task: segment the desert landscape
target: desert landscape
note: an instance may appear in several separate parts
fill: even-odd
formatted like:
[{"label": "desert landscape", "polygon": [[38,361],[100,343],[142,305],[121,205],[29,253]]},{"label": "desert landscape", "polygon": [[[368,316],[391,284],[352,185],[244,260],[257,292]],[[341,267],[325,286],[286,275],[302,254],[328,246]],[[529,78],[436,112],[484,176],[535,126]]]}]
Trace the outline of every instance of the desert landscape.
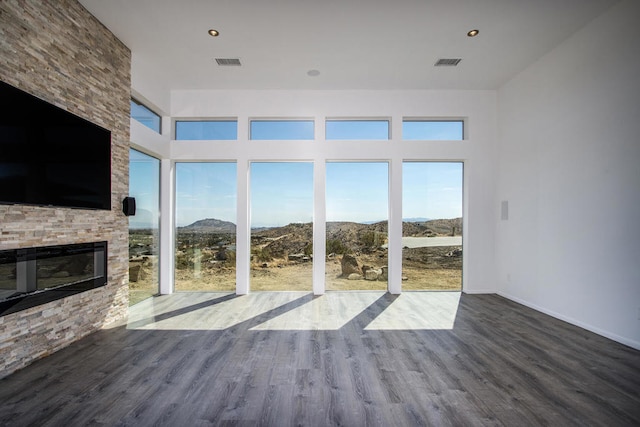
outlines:
[{"label": "desert landscape", "polygon": [[[349,222],[327,222],[326,290],[386,290],[388,269],[387,243],[387,221],[368,224]],[[403,222],[403,239],[408,242],[403,248],[403,290],[460,290],[462,281],[462,219],[456,218],[408,222]],[[235,291],[235,227],[233,223],[216,219],[203,219],[185,227],[179,227],[176,238],[176,291]],[[281,227],[252,230],[251,245],[250,287],[252,291],[312,290],[313,232],[311,223],[294,223]],[[130,233],[130,292],[132,304],[156,292],[154,281],[157,276],[157,253],[153,250],[158,237],[150,230],[132,229]]]}]

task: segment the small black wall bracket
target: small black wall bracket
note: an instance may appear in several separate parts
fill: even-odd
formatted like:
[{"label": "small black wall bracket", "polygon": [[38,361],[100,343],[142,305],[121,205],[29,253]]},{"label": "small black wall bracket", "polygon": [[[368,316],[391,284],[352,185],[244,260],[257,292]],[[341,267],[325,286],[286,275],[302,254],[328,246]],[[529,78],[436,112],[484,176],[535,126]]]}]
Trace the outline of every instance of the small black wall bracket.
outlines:
[{"label": "small black wall bracket", "polygon": [[134,216],[136,213],[136,201],[134,197],[125,197],[122,202],[122,207],[123,213],[127,216]]}]

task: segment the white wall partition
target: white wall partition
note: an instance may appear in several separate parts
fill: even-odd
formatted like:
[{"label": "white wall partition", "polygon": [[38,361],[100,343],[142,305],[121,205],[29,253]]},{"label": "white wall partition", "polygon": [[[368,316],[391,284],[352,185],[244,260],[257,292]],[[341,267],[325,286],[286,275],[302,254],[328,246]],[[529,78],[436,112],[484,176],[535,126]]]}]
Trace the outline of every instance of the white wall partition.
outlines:
[{"label": "white wall partition", "polygon": [[[390,164],[390,230],[397,230],[389,243],[389,290],[395,294],[401,290],[401,206],[401,173],[403,160],[452,160],[465,162],[465,258],[463,290],[470,293],[495,292],[494,279],[493,235],[492,224],[497,211],[494,194],[494,153],[496,99],[494,91],[230,91],[173,91],[171,101],[171,116],[175,118],[188,117],[233,117],[238,119],[238,141],[171,141],[171,158],[176,161],[235,160],[238,165],[238,293],[245,293],[249,290],[248,281],[249,232],[243,228],[248,227],[248,169],[250,161],[313,161],[316,180],[324,178],[324,164],[328,161],[384,161]],[[249,120],[253,118],[313,118],[315,122],[315,141],[249,141]],[[324,122],[326,118],[373,118],[390,120],[391,138],[387,141],[328,141],[324,139]],[[403,117],[420,118],[463,118],[468,126],[464,141],[403,141],[401,133]],[[321,226],[317,223],[324,218],[324,183],[315,182],[314,225],[316,229],[314,252],[324,248],[324,232],[318,236]],[[324,293],[322,268],[314,266],[314,294]]]},{"label": "white wall partition", "polygon": [[640,3],[630,0],[619,3],[522,72],[498,91],[500,127],[498,156],[499,172],[497,200],[508,203],[508,219],[500,220],[500,215],[495,216],[497,271],[500,294],[565,320],[640,349],[640,270],[637,265],[640,258],[640,190],[640,109],[638,83],[640,64],[636,37]]}]

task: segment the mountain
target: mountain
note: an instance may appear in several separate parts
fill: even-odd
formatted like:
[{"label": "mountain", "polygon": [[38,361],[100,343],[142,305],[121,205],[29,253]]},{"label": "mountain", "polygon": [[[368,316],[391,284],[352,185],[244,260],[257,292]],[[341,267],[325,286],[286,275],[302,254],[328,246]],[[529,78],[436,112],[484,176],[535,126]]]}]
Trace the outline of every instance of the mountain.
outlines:
[{"label": "mountain", "polygon": [[[421,222],[419,223],[431,221],[431,219],[430,218],[422,217],[414,217],[410,218],[403,218],[403,222],[410,222],[414,223]],[[385,221],[376,220],[372,220],[374,221],[366,221],[358,222],[361,224],[369,225],[379,223]]]},{"label": "mountain", "polygon": [[[422,218],[412,218],[403,221],[403,236],[412,236],[461,235],[462,229],[462,218],[418,221]],[[367,224],[351,222],[327,222],[327,232],[330,238],[346,241],[356,241],[358,235],[368,231],[387,233],[387,221],[379,221],[379,222]],[[292,240],[312,241],[312,223],[299,224],[293,223],[286,226],[269,228],[252,229],[252,235],[271,239],[285,235],[291,236]],[[214,234],[229,233],[236,233],[236,227],[235,223],[212,218],[197,221],[187,226],[178,228],[183,232],[194,232]]]},{"label": "mountain", "polygon": [[430,218],[420,217],[414,217],[410,218],[403,218],[403,222],[427,222],[432,220]]},{"label": "mountain", "polygon": [[187,226],[179,227],[180,231],[187,231],[206,233],[236,233],[236,226],[234,223],[217,219],[211,218],[205,219],[199,220]]}]

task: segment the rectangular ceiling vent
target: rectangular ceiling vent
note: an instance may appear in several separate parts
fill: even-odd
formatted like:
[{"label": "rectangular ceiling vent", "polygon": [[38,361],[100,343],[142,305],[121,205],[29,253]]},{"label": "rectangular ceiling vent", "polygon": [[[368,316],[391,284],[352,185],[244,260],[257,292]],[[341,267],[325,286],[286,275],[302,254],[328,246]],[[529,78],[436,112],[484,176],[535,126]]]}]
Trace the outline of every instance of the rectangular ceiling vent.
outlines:
[{"label": "rectangular ceiling vent", "polygon": [[457,66],[460,62],[463,59],[459,58],[440,58],[442,59],[438,59],[434,66]]},{"label": "rectangular ceiling vent", "polygon": [[215,58],[216,61],[219,66],[241,66],[241,64],[240,59],[236,58]]}]

